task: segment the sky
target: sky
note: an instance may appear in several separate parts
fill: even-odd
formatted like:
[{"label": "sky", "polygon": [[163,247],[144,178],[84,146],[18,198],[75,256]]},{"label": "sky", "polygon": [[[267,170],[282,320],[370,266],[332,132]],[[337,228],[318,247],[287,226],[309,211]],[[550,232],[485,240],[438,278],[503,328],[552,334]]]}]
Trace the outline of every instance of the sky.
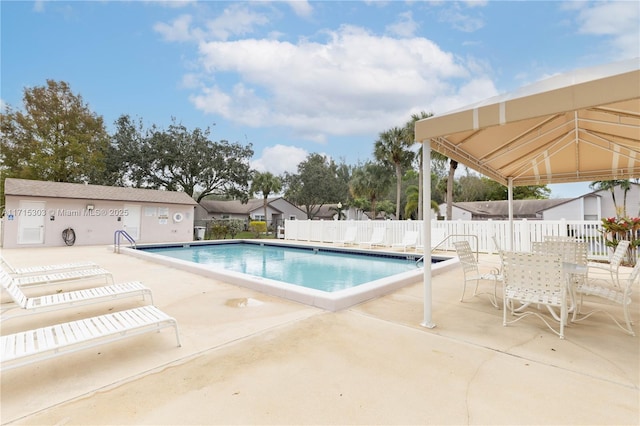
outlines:
[{"label": "sky", "polygon": [[[67,82],[95,114],[102,116],[110,133],[117,118],[124,114],[143,121],[145,127],[167,128],[174,119],[191,130],[211,128],[211,139],[252,145],[255,153],[250,166],[279,175],[286,171],[296,173],[297,165],[313,152],[354,165],[373,159],[373,146],[381,132],[406,123],[413,114],[423,111],[437,115],[501,94],[559,73],[640,56],[640,1],[563,2],[557,1],[259,1],[0,1],[0,104],[21,110],[24,89],[44,85],[48,79]],[[591,191],[587,183],[550,185],[553,198],[575,197]]]}]

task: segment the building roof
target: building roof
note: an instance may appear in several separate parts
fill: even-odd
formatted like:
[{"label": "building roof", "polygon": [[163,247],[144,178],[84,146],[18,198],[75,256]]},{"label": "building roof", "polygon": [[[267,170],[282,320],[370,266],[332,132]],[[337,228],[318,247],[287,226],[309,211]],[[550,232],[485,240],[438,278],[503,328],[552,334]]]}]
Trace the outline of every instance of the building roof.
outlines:
[{"label": "building roof", "polygon": [[[240,200],[201,200],[200,204],[208,213],[215,214],[248,214],[258,209],[263,208],[263,199],[250,199],[247,203],[243,204]],[[270,204],[278,198],[274,198],[272,199],[268,199],[269,207],[274,210],[281,211]]]},{"label": "building roof", "polygon": [[[470,212],[475,216],[493,217],[494,218],[508,217],[508,209],[509,204],[508,200],[498,200],[494,201],[460,202],[454,203],[454,206]],[[515,200],[513,200],[513,215],[520,218],[529,217],[535,218],[540,212],[560,204],[573,200],[573,198],[560,198],[556,199]]]},{"label": "building roof", "polygon": [[182,192],[134,188],[59,182],[30,180],[13,178],[6,178],[5,183],[5,195],[56,198],[63,198],[93,200],[127,201],[136,202],[145,202],[169,204],[197,205],[196,201],[187,194]]}]

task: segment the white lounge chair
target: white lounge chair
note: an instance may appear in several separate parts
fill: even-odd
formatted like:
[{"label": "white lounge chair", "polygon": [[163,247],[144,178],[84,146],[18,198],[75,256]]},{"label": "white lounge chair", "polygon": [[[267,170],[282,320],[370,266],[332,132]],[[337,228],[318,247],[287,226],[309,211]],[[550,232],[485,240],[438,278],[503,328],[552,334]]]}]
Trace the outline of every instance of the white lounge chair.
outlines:
[{"label": "white lounge chair", "polygon": [[[151,290],[138,281],[122,283],[106,286],[67,292],[59,292],[47,295],[32,297],[28,297],[13,281],[4,271],[0,271],[0,282],[16,304],[2,309],[1,322],[20,316],[86,305],[142,295],[143,301],[148,294],[153,304],[153,298]],[[9,316],[5,313],[17,308],[21,311]]]},{"label": "white lounge chair", "polygon": [[396,243],[392,244],[392,248],[402,248],[406,252],[408,248],[412,247],[416,248],[418,236],[418,231],[407,231],[403,237],[402,241],[400,243]]},{"label": "white lounge chair", "polygon": [[0,342],[0,370],[4,371],[69,353],[101,345],[149,332],[154,332],[166,327],[175,327],[177,345],[181,346],[177,321],[153,305],[147,305],[142,307],[107,314],[2,336]]},{"label": "white lounge chair", "polygon": [[25,267],[13,267],[4,257],[0,256],[0,263],[4,264],[8,272],[13,275],[22,275],[41,274],[58,272],[62,272],[75,269],[87,269],[100,267],[94,262],[87,261],[85,262],[80,262],[66,263],[42,265],[37,265]]},{"label": "white lounge chair", "polygon": [[385,241],[384,243],[385,238],[386,228],[379,227],[374,229],[370,240],[365,242],[361,242],[359,246],[368,246],[369,248],[373,248],[373,246],[385,246]]},{"label": "white lounge chair", "polygon": [[[20,287],[26,287],[47,285],[57,283],[90,279],[97,278],[104,278],[105,282],[113,284],[113,278],[111,273],[103,268],[95,267],[84,269],[75,269],[60,271],[53,271],[48,273],[38,274],[14,275],[13,278],[15,284]],[[10,274],[5,268],[1,268],[6,273]]]},{"label": "white lounge chair", "polygon": [[345,232],[345,235],[343,239],[334,241],[335,244],[340,244],[344,246],[348,244],[355,244],[356,242],[356,237],[357,229],[354,225],[353,227],[349,227]]}]

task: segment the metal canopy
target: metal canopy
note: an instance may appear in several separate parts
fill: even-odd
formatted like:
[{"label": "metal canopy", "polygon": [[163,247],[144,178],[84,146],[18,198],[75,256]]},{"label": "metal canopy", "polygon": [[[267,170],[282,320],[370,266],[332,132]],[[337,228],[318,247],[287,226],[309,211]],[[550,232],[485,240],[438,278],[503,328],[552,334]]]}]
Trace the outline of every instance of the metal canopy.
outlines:
[{"label": "metal canopy", "polygon": [[[499,96],[465,108],[418,121],[415,125],[415,140],[423,144],[423,211],[428,212],[430,208],[431,186],[430,154],[432,149],[507,186],[509,198],[510,241],[513,237],[512,186],[635,178],[640,176],[640,57],[631,60],[575,71],[569,74],[559,75],[523,88],[513,93]],[[421,324],[429,328],[435,327],[432,316],[431,251],[425,249],[424,294],[424,318]],[[431,225],[425,214],[422,241],[431,242]]]},{"label": "metal canopy", "polygon": [[631,60],[576,71],[544,80],[509,94],[498,96],[465,108],[418,121],[415,126],[416,140],[420,142],[431,141],[431,148],[505,185],[511,177],[514,186],[632,178],[640,176],[640,57]]}]

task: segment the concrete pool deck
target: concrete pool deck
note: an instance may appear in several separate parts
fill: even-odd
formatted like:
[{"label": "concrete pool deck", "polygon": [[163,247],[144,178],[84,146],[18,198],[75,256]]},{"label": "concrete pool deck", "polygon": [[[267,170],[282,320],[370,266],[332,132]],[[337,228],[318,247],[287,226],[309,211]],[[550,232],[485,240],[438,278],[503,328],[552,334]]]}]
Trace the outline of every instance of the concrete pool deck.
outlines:
[{"label": "concrete pool deck", "polygon": [[[640,424],[640,338],[626,335],[604,316],[596,316],[566,329],[566,340],[561,340],[534,317],[503,328],[502,312],[492,307],[486,298],[478,297],[459,302],[462,274],[460,267],[433,277],[433,330],[419,326],[423,316],[423,287],[420,281],[381,297],[338,312],[330,312],[110,251],[106,246],[2,250],[2,255],[16,266],[89,260],[113,272],[115,282],[140,280],[153,290],[156,306],[178,319],[183,347],[177,348],[171,330],[134,337],[1,373],[1,424],[479,424]],[[1,325],[4,334],[141,305],[133,299],[13,319]],[[639,320],[639,291],[633,293],[632,317]],[[482,262],[497,262],[496,256],[482,255]]]}]

